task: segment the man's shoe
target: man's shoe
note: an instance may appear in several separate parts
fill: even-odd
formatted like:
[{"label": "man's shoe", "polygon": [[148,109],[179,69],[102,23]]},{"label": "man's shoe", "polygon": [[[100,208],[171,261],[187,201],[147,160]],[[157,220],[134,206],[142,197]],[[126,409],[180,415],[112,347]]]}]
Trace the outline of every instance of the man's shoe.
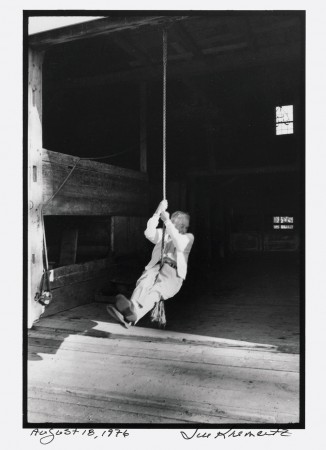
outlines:
[{"label": "man's shoe", "polygon": [[133,324],[129,322],[117,309],[114,305],[110,304],[109,303],[106,307],[107,311],[111,317],[112,317],[120,323],[127,328],[128,328]]},{"label": "man's shoe", "polygon": [[125,317],[125,319],[131,322],[135,322],[137,319],[137,314],[136,314],[134,306],[131,301],[121,294],[116,295],[116,301],[115,306],[118,311]]}]

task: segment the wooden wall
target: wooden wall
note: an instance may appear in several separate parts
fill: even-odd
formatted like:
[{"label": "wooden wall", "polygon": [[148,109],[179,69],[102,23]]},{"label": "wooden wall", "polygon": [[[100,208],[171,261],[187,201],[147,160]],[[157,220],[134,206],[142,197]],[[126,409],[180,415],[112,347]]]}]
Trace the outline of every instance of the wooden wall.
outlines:
[{"label": "wooden wall", "polygon": [[[232,255],[245,255],[249,253],[265,254],[271,252],[298,252],[300,248],[300,209],[298,191],[299,187],[298,172],[279,173],[273,174],[266,173],[262,178],[259,174],[230,176],[226,175],[215,176],[189,177],[187,188],[187,208],[191,215],[191,225],[190,230],[195,236],[195,244],[192,251],[193,259],[202,265]],[[289,216],[294,218],[294,224],[293,229],[284,229],[274,230],[273,223],[273,216]]]},{"label": "wooden wall", "polygon": [[44,211],[44,215],[98,215],[113,216],[117,215],[140,216],[148,216],[148,185],[147,174],[106,164],[88,160],[80,160],[76,157],[43,149],[42,159],[43,185],[43,202],[46,203],[57,190],[76,163],[77,165],[72,174],[60,191],[46,207]]},{"label": "wooden wall", "polygon": [[[46,307],[42,316],[51,315],[61,311],[94,301],[96,295],[110,280],[114,266],[113,254],[122,255],[141,251],[144,245],[145,239],[143,234],[148,214],[148,179],[147,174],[139,172],[89,160],[81,160],[76,157],[43,149],[40,160],[42,164],[42,187],[43,211],[46,220],[54,216],[60,223],[70,217],[74,222],[74,254],[78,256],[82,252],[86,251],[91,260],[77,264],[62,262],[61,266],[50,271],[53,298],[50,305]],[[48,228],[48,241],[54,240],[53,245],[57,244],[56,240],[63,242],[61,233],[66,229],[60,231],[60,227]],[[98,229],[92,226],[96,215],[101,222],[106,234],[104,243],[97,235]],[[98,251],[98,246],[106,248],[108,257],[99,259],[97,254],[92,258],[90,250]],[[88,229],[86,221],[90,219]],[[64,182],[71,171],[70,177]],[[83,221],[81,227],[78,221]],[[85,241],[82,247],[82,237]],[[60,258],[62,253],[61,247]]]},{"label": "wooden wall", "polygon": [[96,295],[109,281],[110,275],[110,271],[113,265],[111,260],[108,258],[95,261],[61,267],[50,271],[50,286],[53,298],[50,304],[46,307],[42,317],[44,317],[94,301]]},{"label": "wooden wall", "polygon": [[144,232],[148,218],[146,217],[129,217],[115,216],[112,217],[111,228],[112,238],[111,243],[113,252],[116,256],[120,256],[128,254],[136,254],[144,251],[146,243],[146,239],[144,235]]}]

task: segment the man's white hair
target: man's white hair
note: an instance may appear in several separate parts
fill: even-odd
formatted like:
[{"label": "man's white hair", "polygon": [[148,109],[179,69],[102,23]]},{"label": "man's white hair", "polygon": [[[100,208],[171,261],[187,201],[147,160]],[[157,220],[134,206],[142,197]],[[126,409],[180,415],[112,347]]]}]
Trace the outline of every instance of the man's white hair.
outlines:
[{"label": "man's white hair", "polygon": [[177,219],[183,217],[189,218],[187,219],[190,220],[190,214],[186,212],[180,211],[175,211],[171,216],[171,220],[173,219]]}]

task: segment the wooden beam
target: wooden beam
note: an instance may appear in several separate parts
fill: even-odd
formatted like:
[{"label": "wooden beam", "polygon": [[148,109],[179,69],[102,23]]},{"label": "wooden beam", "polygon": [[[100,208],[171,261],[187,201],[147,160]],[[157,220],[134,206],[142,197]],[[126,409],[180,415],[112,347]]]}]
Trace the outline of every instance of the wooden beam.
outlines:
[{"label": "wooden beam", "polygon": [[[147,181],[149,177],[145,174],[135,170],[124,168],[91,160],[81,159],[78,157],[67,154],[56,152],[42,148],[42,159],[44,164],[52,165],[57,166],[63,166],[72,168],[78,162],[78,168],[81,168],[86,171],[90,172],[99,172],[123,179],[123,178],[127,178],[142,181]],[[89,151],[96,153],[96,149],[92,149]],[[111,152],[114,153],[114,150]]]},{"label": "wooden beam", "polygon": [[180,40],[184,48],[192,53],[198,60],[204,59],[204,55],[201,49],[193,38],[191,34],[186,30],[185,26],[181,23],[176,23],[171,29],[172,33],[176,36],[176,38]]},{"label": "wooden beam", "polygon": [[[202,50],[203,60],[210,56],[215,54],[236,51],[246,49],[248,48],[248,41],[242,41],[244,42],[230,43],[222,45],[217,45],[213,47],[206,48]],[[173,42],[170,44],[173,48],[177,49],[178,53],[170,55],[169,58],[170,61],[175,61],[188,60],[193,57],[193,52],[189,51],[181,51],[181,46],[177,42]],[[209,60],[208,63],[209,65]]]},{"label": "wooden beam", "polygon": [[144,51],[137,46],[136,46],[134,41],[132,37],[128,31],[127,31],[122,34],[120,32],[119,37],[113,37],[114,44],[120,48],[130,56],[135,59],[134,64],[145,66],[152,65],[152,61],[147,52]]},{"label": "wooden beam", "polygon": [[[292,43],[287,46],[276,45],[270,48],[254,54],[249,51],[244,53],[222,54],[211,56],[206,56],[207,62],[197,59],[182,61],[176,61],[168,56],[169,69],[167,75],[168,79],[179,78],[183,79],[216,73],[221,73],[244,68],[270,65],[283,61],[288,63],[300,59],[301,55],[301,46],[297,43]],[[101,86],[119,83],[131,83],[149,81],[161,80],[162,74],[162,70],[161,65],[147,67],[141,67],[125,70],[120,70],[105,74],[86,76],[67,81],[49,82],[48,87],[52,89],[70,89],[74,87]]]},{"label": "wooden beam", "polygon": [[37,320],[42,312],[42,306],[34,300],[36,294],[40,289],[40,285],[43,272],[43,232],[42,209],[42,194],[43,190],[42,173],[42,72],[43,54],[29,49],[28,76],[28,198],[29,202],[28,227],[28,327],[32,326],[34,321]]},{"label": "wooden beam", "polygon": [[108,35],[108,34],[125,30],[130,30],[137,29],[144,26],[162,26],[172,22],[180,21],[186,19],[188,16],[166,16],[162,15],[158,16],[141,16],[136,14],[133,16],[111,16],[96,20],[60,28],[35,34],[29,37],[29,45],[34,48],[41,49],[45,49],[51,46],[78,40]]},{"label": "wooden beam", "polygon": [[285,165],[283,166],[275,166],[259,167],[237,168],[230,168],[216,169],[213,174],[210,170],[197,170],[189,171],[188,174],[189,177],[202,177],[224,175],[228,176],[231,175],[240,175],[263,174],[284,173],[295,172],[299,172],[300,169],[298,165]]},{"label": "wooden beam", "polygon": [[106,216],[110,215],[147,216],[148,212],[148,178],[147,174],[110,165],[87,160],[81,160],[77,157],[49,151],[43,149],[43,200],[45,204],[58,189],[69,174],[73,166],[77,163],[75,170],[61,189],[44,209],[44,214],[49,215],[97,215]]},{"label": "wooden beam", "polygon": [[66,286],[74,284],[91,279],[100,275],[105,275],[108,271],[112,265],[112,258],[103,258],[101,259],[78,264],[74,264],[56,268],[50,271],[50,284],[51,290],[54,290],[64,286]]},{"label": "wooden beam", "polygon": [[140,171],[146,174],[147,170],[147,87],[146,83],[142,83],[140,87]]}]

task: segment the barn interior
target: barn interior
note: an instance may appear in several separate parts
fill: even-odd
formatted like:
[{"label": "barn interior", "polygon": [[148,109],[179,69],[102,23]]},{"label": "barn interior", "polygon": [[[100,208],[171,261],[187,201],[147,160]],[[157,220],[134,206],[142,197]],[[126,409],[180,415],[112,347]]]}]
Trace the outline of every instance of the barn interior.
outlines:
[{"label": "barn interior", "polygon": [[[28,43],[35,55],[42,55],[42,84],[38,99],[42,106],[42,152],[32,164],[41,168],[42,178],[39,195],[43,204],[44,224],[38,238],[44,263],[43,232],[45,236],[52,301],[38,309],[37,318],[61,317],[66,312],[71,319],[111,321],[104,308],[118,292],[129,294],[150,257],[152,248],[143,235],[146,222],[162,198],[163,122],[163,92],[162,39],[163,29],[167,32],[166,124],[167,190],[168,211],[183,210],[190,212],[190,230],[196,238],[189,260],[188,276],[182,289],[173,300],[166,302],[167,331],[270,345],[283,352],[298,353],[300,346],[300,318],[304,238],[302,229],[304,181],[304,20],[299,12],[262,12],[249,11],[172,15],[114,15],[90,22],[31,35]],[[276,112],[278,107],[293,106],[293,118],[285,118],[281,133]],[[154,326],[146,316],[138,325],[151,330]],[[35,287],[39,282],[41,268],[35,278]]]}]

